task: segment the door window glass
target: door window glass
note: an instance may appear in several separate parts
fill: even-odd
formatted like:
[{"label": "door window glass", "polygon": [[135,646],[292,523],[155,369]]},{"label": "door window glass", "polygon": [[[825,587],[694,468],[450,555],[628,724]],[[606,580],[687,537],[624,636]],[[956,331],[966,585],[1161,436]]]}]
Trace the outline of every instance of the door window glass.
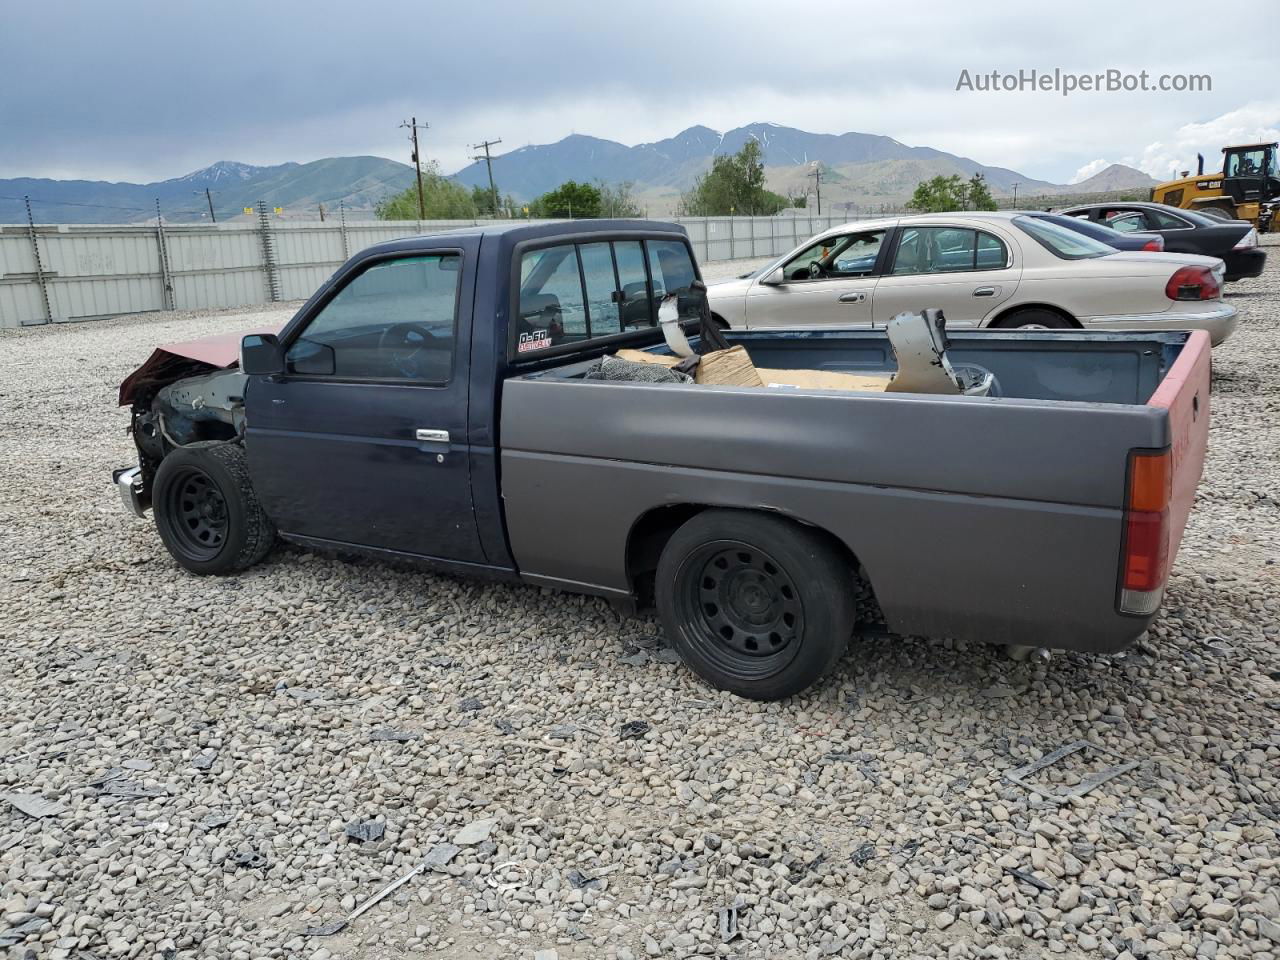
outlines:
[{"label": "door window glass", "polygon": [[1146,210],[1146,217],[1152,229],[1160,230],[1185,229],[1192,226],[1180,217],[1155,210]]},{"label": "door window glass", "polygon": [[996,237],[972,229],[943,227],[913,227],[902,230],[899,239],[892,273],[896,275],[944,273],[1003,268],[1007,262],[1007,253],[1003,243]]},{"label": "door window glass", "polygon": [[1113,212],[1105,218],[1106,225],[1113,229],[1125,233],[1138,232],[1150,229],[1142,213],[1134,212]]},{"label": "door window glass", "polygon": [[456,253],[396,259],[373,265],[349,281],[310,322],[286,352],[286,369],[293,374],[330,375],[342,378],[410,380],[439,383],[448,382],[452,366],[461,258]]}]

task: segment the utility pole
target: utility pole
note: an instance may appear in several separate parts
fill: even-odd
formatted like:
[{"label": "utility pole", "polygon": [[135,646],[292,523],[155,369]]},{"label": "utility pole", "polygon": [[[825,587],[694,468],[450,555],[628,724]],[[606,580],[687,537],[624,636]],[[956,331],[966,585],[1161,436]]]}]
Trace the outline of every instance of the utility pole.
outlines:
[{"label": "utility pole", "polygon": [[413,145],[412,155],[415,166],[418,198],[419,220],[425,220],[425,210],[418,137],[418,129],[429,129],[429,123],[418,124],[415,117],[411,117],[410,121],[403,122],[399,127],[411,129],[410,138]]},{"label": "utility pole", "polygon": [[205,191],[211,222],[216,223],[216,218],[212,202],[210,189],[206,186]]},{"label": "utility pole", "polygon": [[325,210],[322,202],[318,204],[319,210],[320,222],[325,222]]},{"label": "utility pole", "polygon": [[815,184],[816,198],[817,208],[817,215],[821,217],[821,196],[820,192],[821,172],[820,161],[813,161],[813,172],[806,176],[814,178]]},{"label": "utility pole", "polygon": [[[472,149],[484,149],[483,157],[487,168],[493,207],[494,217],[498,216],[498,195],[494,181],[491,164],[490,147],[502,143],[501,138],[493,141],[485,141],[480,144],[472,145]],[[478,162],[482,157],[477,155],[470,158]]]},{"label": "utility pole", "polygon": [[1016,209],[1017,207],[1017,190],[1020,183],[1016,181],[1012,183],[1013,196],[1012,201],[1013,208]]}]

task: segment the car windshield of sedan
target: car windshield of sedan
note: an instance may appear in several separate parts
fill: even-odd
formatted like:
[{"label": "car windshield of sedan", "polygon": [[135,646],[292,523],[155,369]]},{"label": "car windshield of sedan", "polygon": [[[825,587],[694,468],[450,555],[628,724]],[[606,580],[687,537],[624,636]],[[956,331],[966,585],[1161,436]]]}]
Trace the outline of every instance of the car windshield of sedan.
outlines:
[{"label": "car windshield of sedan", "polygon": [[1014,224],[1057,257],[1069,260],[1093,258],[1109,255],[1117,252],[1114,248],[1102,242],[1049,222],[1025,216],[1020,216],[1013,219]]}]

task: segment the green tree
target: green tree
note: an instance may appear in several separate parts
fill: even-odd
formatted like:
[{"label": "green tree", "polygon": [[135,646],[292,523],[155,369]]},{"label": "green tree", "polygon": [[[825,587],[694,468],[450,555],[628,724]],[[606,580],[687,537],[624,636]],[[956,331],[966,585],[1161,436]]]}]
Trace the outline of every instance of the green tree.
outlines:
[{"label": "green tree", "polygon": [[967,187],[967,209],[993,211],[997,209],[997,205],[987,185],[983,173],[977,172],[969,181]]},{"label": "green tree", "polygon": [[749,139],[736,154],[714,156],[711,170],[699,176],[691,190],[683,195],[678,206],[678,214],[686,216],[757,215],[772,215],[789,204],[786,198],[765,188],[765,176],[761,148],[757,141]]},{"label": "green tree", "polygon": [[[431,160],[422,172],[423,203],[425,210],[425,219],[474,219],[478,214],[472,195],[458,182],[440,175],[437,162]],[[380,220],[418,220],[419,214],[417,187],[415,183],[407,189],[384,200],[377,205],[376,214]]]},{"label": "green tree", "polygon": [[909,208],[925,213],[946,212],[970,210],[994,210],[998,208],[981,173],[975,173],[967,183],[957,174],[946,177],[940,175],[918,184],[910,201],[905,205]]},{"label": "green tree", "polygon": [[530,216],[546,218],[597,218],[601,216],[601,190],[595,186],[570,180],[563,183],[557,188],[542,195],[529,204]]},{"label": "green tree", "polygon": [[937,176],[928,181],[923,181],[918,184],[912,197],[906,205],[910,209],[925,213],[947,212],[964,210],[967,198],[968,187],[958,174],[949,177]]},{"label": "green tree", "polygon": [[501,202],[496,190],[491,190],[487,187],[477,186],[472,188],[471,199],[478,216],[491,218],[499,216],[501,211]]},{"label": "green tree", "polygon": [[601,215],[607,217],[626,218],[641,217],[643,212],[640,206],[633,197],[632,190],[633,184],[629,182],[623,182],[615,184],[609,184],[597,179],[596,184],[601,196],[600,207]]}]

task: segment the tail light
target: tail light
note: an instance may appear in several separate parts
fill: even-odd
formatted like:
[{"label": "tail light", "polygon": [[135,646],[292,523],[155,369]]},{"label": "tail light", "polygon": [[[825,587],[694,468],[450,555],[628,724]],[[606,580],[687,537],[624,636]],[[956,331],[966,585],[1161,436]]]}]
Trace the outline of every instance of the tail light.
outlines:
[{"label": "tail light", "polygon": [[1195,266],[1184,266],[1175,271],[1166,284],[1165,293],[1170,300],[1183,301],[1213,300],[1221,296],[1221,286],[1213,270],[1207,267]]},{"label": "tail light", "polygon": [[1141,250],[1149,252],[1162,252],[1164,249],[1164,239],[1160,236],[1156,236],[1145,243]]},{"label": "tail light", "polygon": [[1250,249],[1259,246],[1259,240],[1257,230],[1251,227],[1241,239],[1234,245],[1233,249],[1238,251]]},{"label": "tail light", "polygon": [[1158,451],[1135,450],[1130,453],[1124,517],[1123,543],[1119,577],[1119,609],[1123,614],[1148,615],[1155,612],[1161,602],[1169,570],[1169,544],[1172,471],[1171,450]]}]

